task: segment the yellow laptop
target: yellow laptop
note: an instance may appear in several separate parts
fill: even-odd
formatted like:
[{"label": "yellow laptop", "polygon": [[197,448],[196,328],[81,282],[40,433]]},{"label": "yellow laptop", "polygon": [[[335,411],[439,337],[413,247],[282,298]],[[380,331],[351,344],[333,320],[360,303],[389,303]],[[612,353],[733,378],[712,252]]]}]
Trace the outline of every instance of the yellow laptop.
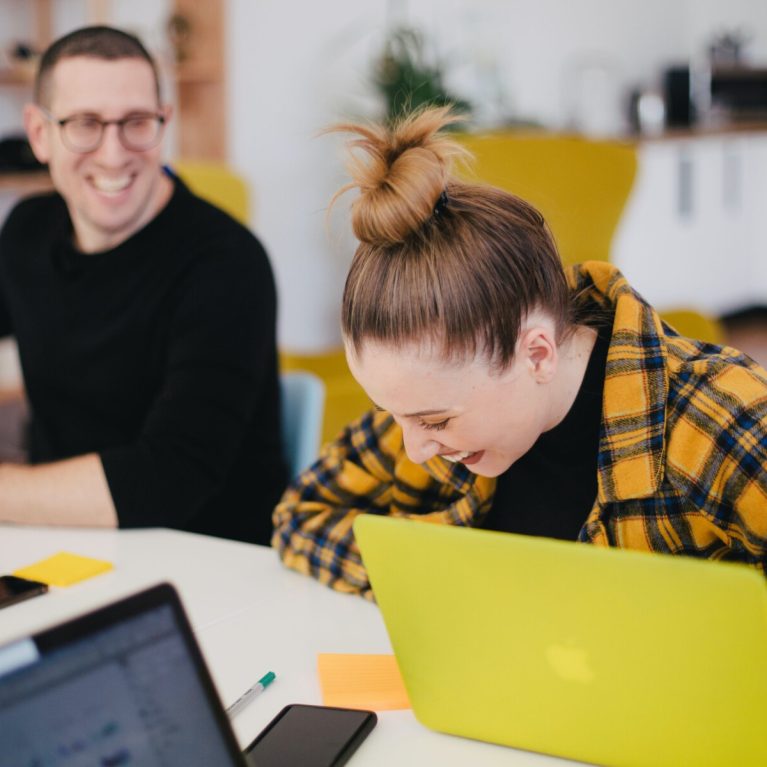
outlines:
[{"label": "yellow laptop", "polygon": [[424,725],[443,732],[612,767],[746,767],[767,765],[767,585],[762,575],[745,566],[603,548],[560,541],[361,514],[353,527],[416,716]]}]

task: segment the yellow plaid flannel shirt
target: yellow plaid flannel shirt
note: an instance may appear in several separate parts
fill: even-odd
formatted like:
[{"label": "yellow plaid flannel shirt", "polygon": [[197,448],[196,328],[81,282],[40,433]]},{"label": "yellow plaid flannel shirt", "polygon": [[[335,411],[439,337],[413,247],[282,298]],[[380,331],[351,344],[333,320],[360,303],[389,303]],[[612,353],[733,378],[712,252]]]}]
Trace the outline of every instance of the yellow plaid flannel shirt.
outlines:
[{"label": "yellow plaid flannel shirt", "polygon": [[[678,336],[630,286],[618,270],[606,263],[590,262],[569,269],[568,280],[574,291],[614,313],[605,377],[598,463],[598,494],[579,534],[580,541],[601,545],[747,562],[765,571],[767,560],[767,372],[733,348],[722,348]],[[472,474],[465,466],[436,457],[421,465],[411,463],[405,453],[400,429],[388,413],[371,411],[345,429],[336,441],[325,446],[319,460],[288,489],[274,512],[275,531],[272,542],[285,564],[340,591],[372,596],[352,530],[353,519],[360,513],[377,513],[466,526],[478,525],[491,506],[496,480]]]}]

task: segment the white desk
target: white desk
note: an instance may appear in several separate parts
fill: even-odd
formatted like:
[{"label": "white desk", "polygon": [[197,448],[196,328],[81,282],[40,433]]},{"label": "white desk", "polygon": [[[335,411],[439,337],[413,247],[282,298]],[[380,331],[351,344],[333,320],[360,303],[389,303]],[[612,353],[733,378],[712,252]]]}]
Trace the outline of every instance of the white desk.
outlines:
[{"label": "white desk", "polygon": [[[377,607],[357,597],[344,596],[284,568],[269,548],[167,530],[101,531],[0,526],[0,573],[6,573],[63,549],[112,561],[114,571],[65,589],[53,589],[50,593],[0,611],[0,644],[167,579],[177,587],[224,703],[230,703],[267,670],[274,670],[278,680],[252,703],[235,719],[235,731],[243,747],[286,703],[322,703],[315,664],[318,652],[390,653],[391,648]],[[468,765],[541,767],[568,764],[562,760],[435,733],[418,724],[411,711],[380,712],[379,723],[350,762],[351,766]]]}]

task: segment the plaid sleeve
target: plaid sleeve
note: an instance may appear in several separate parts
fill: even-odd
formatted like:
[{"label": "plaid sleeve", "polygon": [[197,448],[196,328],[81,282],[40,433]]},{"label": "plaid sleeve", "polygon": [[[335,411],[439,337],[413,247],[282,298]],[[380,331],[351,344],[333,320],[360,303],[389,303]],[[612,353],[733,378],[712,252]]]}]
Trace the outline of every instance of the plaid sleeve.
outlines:
[{"label": "plaid sleeve", "polygon": [[374,513],[416,518],[431,522],[470,525],[489,508],[495,481],[476,477],[463,467],[450,464],[442,459],[432,459],[425,467],[408,461],[404,453],[401,431],[389,413],[371,411],[347,427],[338,440],[325,446],[318,461],[298,477],[285,493],[273,516],[275,531],[271,542],[286,566],[316,578],[334,589],[372,599],[369,581],[353,535],[352,524],[359,513]]},{"label": "plaid sleeve", "polygon": [[692,374],[681,377],[681,382],[672,393],[669,403],[672,411],[668,456],[669,469],[684,488],[688,501],[700,509],[704,517],[717,528],[726,547],[724,558],[734,558],[754,564],[764,571],[767,564],[767,388],[762,369],[754,366],[721,363],[707,376],[704,385]]}]

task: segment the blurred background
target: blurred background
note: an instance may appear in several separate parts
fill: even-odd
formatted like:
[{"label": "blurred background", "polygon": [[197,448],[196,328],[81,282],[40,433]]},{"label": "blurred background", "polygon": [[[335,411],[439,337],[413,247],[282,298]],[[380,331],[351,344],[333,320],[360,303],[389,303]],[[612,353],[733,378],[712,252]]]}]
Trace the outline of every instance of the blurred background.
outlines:
[{"label": "blurred background", "polygon": [[[47,185],[46,173],[34,169],[21,141],[21,106],[28,99],[36,55],[52,39],[84,23],[111,23],[138,34],[162,63],[165,93],[177,110],[168,148],[168,162],[188,167],[192,185],[202,166],[236,175],[247,193],[243,216],[264,241],[274,265],[280,295],[279,342],[285,354],[297,357],[331,353],[339,348],[339,306],[343,281],[354,247],[342,205],[326,216],[329,198],[345,180],[338,138],[318,135],[325,126],[343,118],[389,118],[405,105],[451,100],[469,116],[461,138],[479,155],[474,174],[532,199],[550,220],[565,261],[609,257],[649,301],[679,320],[718,340],[733,340],[766,363],[767,247],[767,4],[762,0],[370,0],[328,0],[318,3],[283,0],[0,0],[0,219],[18,196]],[[197,190],[213,192],[219,181],[210,176]]]}]

